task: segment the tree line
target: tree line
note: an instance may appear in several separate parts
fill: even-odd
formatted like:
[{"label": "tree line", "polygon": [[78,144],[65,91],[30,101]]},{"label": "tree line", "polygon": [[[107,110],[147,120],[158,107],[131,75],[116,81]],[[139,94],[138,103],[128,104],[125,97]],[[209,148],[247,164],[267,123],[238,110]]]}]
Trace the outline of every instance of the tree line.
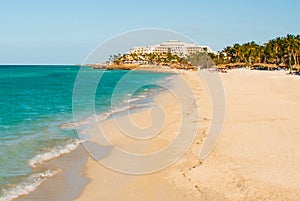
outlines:
[{"label": "tree line", "polygon": [[244,64],[244,66],[253,66],[253,64],[272,64],[278,66],[283,66],[290,69],[291,72],[294,67],[299,69],[300,51],[300,35],[287,34],[286,36],[272,39],[262,45],[253,41],[242,44],[237,43],[231,46],[226,47],[217,53],[197,52],[191,55],[181,56],[167,52],[163,53],[151,52],[153,53],[138,53],[132,52],[123,54],[113,55],[109,58],[109,62],[118,65],[129,63],[135,63],[157,65],[167,66],[180,68],[203,67],[211,67],[215,65],[228,64]]},{"label": "tree line", "polygon": [[221,51],[216,54],[209,54],[213,60],[215,64],[242,63],[246,63],[250,65],[256,63],[260,63],[277,64],[275,65],[284,64],[290,68],[299,65],[300,53],[300,35],[287,34],[286,36],[273,39],[262,45],[258,44],[254,41],[242,44],[237,43],[232,46],[227,46]]}]

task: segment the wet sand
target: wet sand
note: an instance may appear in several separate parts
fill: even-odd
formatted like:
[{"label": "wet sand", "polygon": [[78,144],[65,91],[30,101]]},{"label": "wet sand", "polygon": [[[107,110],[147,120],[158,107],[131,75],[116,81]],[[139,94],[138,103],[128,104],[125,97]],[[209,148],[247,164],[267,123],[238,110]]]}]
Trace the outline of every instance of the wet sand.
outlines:
[{"label": "wet sand", "polygon": [[[184,159],[180,159],[179,163],[157,172],[143,175],[136,175],[120,173],[103,166],[90,157],[87,163],[85,173],[91,181],[77,200],[194,200],[202,196],[186,190],[186,188],[175,184],[170,173],[175,168],[182,165],[181,175],[184,168],[184,164],[187,160],[194,165],[199,165],[199,161],[196,155],[189,154],[189,159],[185,155]],[[193,127],[193,124],[197,124],[198,118],[193,117],[194,110],[197,103],[193,102],[191,98],[187,97],[179,104],[177,97],[173,94],[168,92],[164,92],[155,97],[154,105],[163,108],[166,119],[161,133],[153,138],[145,141],[136,141],[128,137],[119,129],[121,125],[116,125],[113,119],[100,123],[99,127],[95,127],[90,132],[90,141],[98,141],[93,137],[97,138],[97,133],[100,127],[110,140],[114,146],[132,153],[140,153],[145,154],[154,152],[162,149],[172,143],[181,125],[181,121],[182,115],[190,117],[187,127]],[[182,75],[184,79],[173,79],[173,85],[177,85],[186,78],[188,78],[188,87],[193,90],[193,95],[197,96],[196,100],[201,104],[203,108],[201,112],[206,118],[203,118],[203,125],[198,131],[197,141],[192,141],[199,151],[200,143],[204,136],[204,127],[207,127],[207,121],[209,113],[209,102],[208,93],[204,92],[205,87],[204,83],[199,83],[199,78],[196,72],[186,72]],[[144,128],[151,127],[154,120],[150,118],[150,111],[152,112],[152,118],[161,118],[161,111],[155,107],[151,109],[147,109],[137,113],[130,114],[130,117],[137,127]],[[126,121],[126,117],[122,117],[117,120],[122,123]],[[191,131],[187,128],[186,134]],[[184,88],[178,90],[182,92],[185,89]],[[104,146],[109,144],[101,144]],[[148,164],[150,166],[154,164]],[[154,165],[153,168],[157,167]]]},{"label": "wet sand", "polygon": [[[299,123],[300,105],[300,78],[295,76],[287,76],[285,72],[270,72],[243,70],[233,70],[226,74],[220,74],[223,81],[226,94],[226,105],[227,109],[226,120],[221,139],[209,157],[201,162],[198,158],[199,153],[210,122],[211,115],[209,94],[204,84],[199,82],[196,72],[187,72],[182,75],[190,84],[201,108],[200,118],[193,121],[200,121],[200,126],[193,144],[183,157],[173,165],[155,173],[138,176],[119,173],[101,165],[91,158],[89,158],[84,171],[85,175],[91,180],[79,197],[77,201],[92,200],[300,200],[300,173],[298,169],[300,165],[300,127]],[[147,146],[142,146],[124,138],[113,121],[107,121],[100,124],[101,129],[108,129],[115,144],[131,151],[151,151],[171,143],[174,138],[173,134],[181,120],[176,112],[176,101],[170,94],[166,93],[160,95],[155,99],[156,103],[162,105],[169,116],[163,135]],[[137,124],[143,128],[143,122],[149,123],[149,111],[144,111],[132,115],[132,119],[136,119]],[[194,103],[186,102],[187,106],[196,107]]]},{"label": "wet sand", "polygon": [[[121,173],[101,165],[90,156],[81,148],[60,158],[60,167],[65,168],[63,172],[41,184],[36,191],[17,200],[74,200],[78,201],[111,200],[234,200],[300,200],[300,145],[300,116],[300,77],[287,75],[282,71],[271,72],[244,70],[232,70],[228,73],[220,74],[226,94],[226,119],[220,140],[211,154],[204,160],[199,160],[199,153],[211,122],[212,113],[209,92],[197,73],[198,72],[180,72],[180,74],[189,85],[196,97],[197,103],[188,98],[182,100],[185,109],[183,113],[177,98],[173,94],[165,92],[156,96],[153,104],[160,107],[150,108],[128,115],[138,128],[148,128],[152,123],[150,114],[159,119],[162,111],[155,108],[162,108],[167,117],[162,131],[159,135],[144,141],[135,141],[124,134],[112,119],[102,122],[90,130],[91,141],[99,142],[96,136],[99,128],[108,135],[113,145],[129,152],[147,154],[171,144],[176,137],[176,131],[180,128],[181,116],[187,117],[189,121],[186,127],[192,127],[196,123],[200,123],[195,138],[187,152],[175,163],[157,172],[141,175],[136,175]],[[105,143],[101,146],[108,146],[101,158],[108,158],[114,154],[113,147]],[[128,116],[118,117],[120,122],[126,122]],[[197,105],[199,106],[199,118],[195,113]],[[176,79],[172,79],[172,84],[176,86]],[[46,166],[58,162],[50,161]],[[189,134],[188,128],[184,132]]]},{"label": "wet sand", "polygon": [[84,148],[80,145],[77,149],[71,152],[53,160],[44,163],[38,167],[37,171],[50,170],[48,169],[54,170],[58,169],[62,170],[59,173],[45,181],[40,185],[32,192],[26,195],[20,197],[15,200],[20,201],[49,201],[47,200],[56,201],[70,201],[74,199],[79,196],[84,187],[89,181],[83,174],[84,166],[87,162],[88,154]]}]

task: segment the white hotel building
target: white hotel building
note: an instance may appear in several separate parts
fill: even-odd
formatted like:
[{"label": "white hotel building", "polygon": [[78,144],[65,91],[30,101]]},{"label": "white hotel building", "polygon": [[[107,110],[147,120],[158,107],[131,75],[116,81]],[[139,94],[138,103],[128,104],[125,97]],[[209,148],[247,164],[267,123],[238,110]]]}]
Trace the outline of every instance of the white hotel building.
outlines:
[{"label": "white hotel building", "polygon": [[177,40],[168,40],[170,41],[163,42],[159,44],[148,46],[144,46],[134,47],[130,49],[131,54],[132,53],[168,53],[175,54],[181,56],[185,56],[198,52],[205,52],[212,53],[213,51],[207,46],[198,46],[193,43],[182,42]]}]

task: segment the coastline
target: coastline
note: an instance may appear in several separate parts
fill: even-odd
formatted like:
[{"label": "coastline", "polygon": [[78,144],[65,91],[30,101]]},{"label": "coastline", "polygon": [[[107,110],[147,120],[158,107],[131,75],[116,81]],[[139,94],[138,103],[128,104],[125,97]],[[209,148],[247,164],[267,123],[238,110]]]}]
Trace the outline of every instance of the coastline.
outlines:
[{"label": "coastline", "polygon": [[[187,191],[185,186],[181,186],[181,183],[174,180],[173,175],[179,172],[182,175],[190,168],[200,165],[197,154],[200,150],[201,144],[208,126],[208,119],[211,114],[208,91],[205,91],[206,88],[204,83],[198,83],[199,78],[197,72],[189,71],[183,71],[173,78],[171,82],[178,82],[178,76],[182,76],[184,80],[188,82],[199,102],[198,105],[202,105],[201,112],[202,116],[201,125],[197,132],[196,139],[193,143],[192,147],[183,158],[179,159],[179,161],[167,168],[157,172],[144,175],[136,175],[120,173],[103,166],[90,157],[89,158],[84,170],[85,174],[91,181],[85,188],[81,195],[76,201],[91,200],[192,200],[204,198],[203,195],[198,195],[198,188],[192,188]],[[171,93],[163,92],[155,97],[154,104],[163,107],[167,115],[168,115],[164,129],[156,139],[150,140],[142,145],[132,140],[118,134],[121,134],[113,120],[108,120],[99,124],[104,132],[109,132],[109,137],[112,142],[120,148],[132,153],[139,152],[146,153],[161,149],[171,143],[174,138],[174,134],[180,126],[180,108],[176,99]],[[150,108],[145,110],[131,114],[130,117],[139,127],[147,127],[151,123],[149,117]],[[186,102],[182,103],[191,109],[195,108],[195,104],[186,99]],[[97,127],[89,131],[92,132],[97,132]],[[195,122],[200,119],[194,119]],[[193,124],[192,120],[189,124]],[[113,193],[118,190],[118,193]]]},{"label": "coastline", "polygon": [[[49,198],[48,194],[50,188],[51,194],[51,200],[72,200],[80,195],[80,193],[85,185],[89,180],[83,173],[84,164],[88,158],[88,153],[82,145],[85,140],[76,140],[65,147],[60,147],[58,151],[55,147],[48,152],[40,154],[28,161],[29,164],[38,172],[49,170],[55,170],[57,173],[48,177],[42,177],[42,181],[34,187],[28,186],[30,187],[24,186],[26,189],[31,188],[25,193],[18,192],[13,200],[23,201],[32,200],[48,200]],[[143,95],[137,99],[135,98],[129,103],[134,105],[132,108],[137,111],[141,110],[145,107],[152,102],[154,96],[160,92],[160,90],[149,91],[147,96]],[[122,116],[129,108],[115,108],[116,110],[105,112],[106,119],[99,121],[104,121],[112,115]],[[174,74],[174,71],[166,71],[158,73],[165,73]],[[144,70],[151,72],[157,72],[159,71]],[[66,125],[70,126],[68,122]],[[71,145],[71,147],[67,146]]]},{"label": "coastline", "polygon": [[22,201],[40,200],[43,201],[49,200],[56,201],[70,201],[74,199],[79,196],[84,187],[89,181],[83,174],[84,167],[86,163],[88,158],[88,154],[82,145],[80,144],[77,148],[69,153],[60,156],[56,158],[51,159],[50,161],[46,161],[37,168],[40,170],[47,170],[52,169],[59,170],[59,173],[47,179],[37,186],[37,188],[25,195],[23,195],[13,200]]},{"label": "coastline", "polygon": [[57,1],[40,2],[36,1],[2,1],[2,26],[0,69],[0,201],[296,201],[300,200],[300,30],[298,23],[300,0],[270,2],[264,1],[233,2],[193,1],[155,1],[77,1],[73,2]]},{"label": "coastline", "polygon": [[[201,107],[201,123],[196,138],[188,151],[181,159],[171,166],[159,172],[140,176],[128,175],[115,172],[99,164],[90,157],[84,168],[85,175],[90,179],[90,183],[86,185],[83,191],[76,201],[95,200],[171,200],[257,200],[261,199],[274,200],[299,200],[300,187],[299,182],[300,175],[298,171],[300,152],[298,144],[300,138],[297,134],[300,129],[297,123],[300,118],[295,116],[299,113],[299,95],[293,91],[300,87],[300,78],[293,76],[287,76],[285,71],[268,72],[239,69],[231,71],[227,74],[220,74],[223,81],[227,97],[227,105],[228,109],[225,126],[221,139],[211,155],[203,161],[198,161],[198,155],[209,124],[211,113],[209,96],[204,84],[194,83],[196,72],[187,72],[183,74],[192,85]],[[155,98],[156,103],[165,104],[165,107],[175,111],[171,104],[166,104],[166,99],[170,103],[171,98],[166,94],[162,94]],[[147,118],[148,112],[135,113],[132,118],[139,120]],[[160,143],[155,143],[154,149],[169,143],[162,138]],[[106,121],[100,126],[113,129],[112,122]],[[118,140],[118,136],[115,140],[124,148],[127,147]],[[176,116],[174,121],[170,125],[176,125]],[[297,86],[292,89],[287,86]],[[135,146],[129,142],[131,148]],[[263,101],[269,102],[266,106]]]},{"label": "coastline", "polygon": [[[58,158],[63,164],[65,160],[75,165],[77,161],[81,161],[76,171],[72,171],[72,166],[41,184],[36,190],[27,195],[21,197],[16,200],[45,200],[45,196],[51,191],[52,200],[74,200],[78,201],[93,200],[203,200],[257,200],[261,199],[278,200],[292,200],[299,199],[300,189],[298,182],[300,175],[297,170],[300,165],[298,160],[300,151],[298,144],[300,138],[297,134],[300,129],[298,125],[299,117],[294,118],[299,112],[299,96],[294,90],[300,89],[300,80],[298,76],[288,75],[283,71],[254,71],[242,69],[232,70],[225,74],[220,73],[226,91],[227,111],[226,122],[222,136],[218,144],[210,156],[203,161],[199,161],[198,156],[211,119],[211,102],[207,88],[203,82],[199,83],[198,73],[194,71],[176,71],[181,74],[173,76],[170,82],[176,82],[176,77],[180,75],[188,82],[194,93],[201,108],[200,125],[195,140],[184,156],[174,164],[160,171],[144,175],[133,175],[120,173],[105,167],[90,157],[82,147]],[[155,95],[153,104],[162,106],[170,117],[163,135],[142,147],[138,144],[120,137],[116,126],[111,119],[100,123],[101,128],[112,133],[111,138],[115,144],[129,151],[154,151],[168,145],[174,137],[172,133],[177,129],[179,124],[177,101],[170,93],[164,92]],[[149,117],[150,108],[145,108],[129,115],[139,127],[146,127],[150,124]],[[186,104],[192,108],[196,106],[188,102]],[[70,182],[76,185],[70,190]],[[75,176],[80,177],[77,181],[71,178]],[[64,178],[63,174],[69,178],[68,183]],[[95,132],[92,127],[88,132]],[[56,159],[48,163],[56,163]],[[263,101],[269,102],[266,106]],[[72,157],[73,153],[77,157]]]},{"label": "coastline", "polygon": [[89,66],[93,68],[94,69],[114,70],[137,70],[153,72],[170,73],[177,73],[182,71],[191,70],[196,70],[196,67],[188,68],[181,67],[181,68],[176,67],[172,67],[160,65],[144,64],[143,65],[137,64],[124,64],[116,65],[98,64],[86,64],[86,66]]}]

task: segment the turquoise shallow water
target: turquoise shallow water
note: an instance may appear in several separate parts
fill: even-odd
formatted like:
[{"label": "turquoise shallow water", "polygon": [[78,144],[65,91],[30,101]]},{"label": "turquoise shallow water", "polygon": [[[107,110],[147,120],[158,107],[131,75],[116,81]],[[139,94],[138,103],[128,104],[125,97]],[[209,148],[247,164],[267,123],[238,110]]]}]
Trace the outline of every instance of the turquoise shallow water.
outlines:
[{"label": "turquoise shallow water", "polygon": [[[54,172],[38,172],[37,165],[41,162],[76,148],[77,132],[70,126],[73,122],[72,109],[72,97],[74,84],[78,72],[80,68],[76,66],[0,66],[0,190],[0,200],[8,200],[21,194],[27,193],[46,178],[52,176]],[[114,110],[111,106],[111,98],[113,90],[118,82],[129,71],[110,71],[104,72],[100,70],[93,70],[89,67],[85,67],[84,72],[92,76],[98,73],[104,73],[95,94],[95,105],[96,113],[100,115]],[[151,80],[154,82],[162,80],[168,76],[167,74],[136,71],[131,73],[131,79],[127,79],[122,86],[125,90],[118,90],[116,95],[116,100],[120,102],[119,108],[131,94],[127,94],[128,90],[137,86],[147,80]],[[154,85],[149,85],[143,87],[136,92],[136,97],[148,98],[149,94],[159,88]],[[83,119],[88,119],[92,112],[85,110],[85,101],[89,101],[83,98],[84,101],[77,103],[76,107]],[[88,82],[84,83],[87,90],[96,83]]]}]

